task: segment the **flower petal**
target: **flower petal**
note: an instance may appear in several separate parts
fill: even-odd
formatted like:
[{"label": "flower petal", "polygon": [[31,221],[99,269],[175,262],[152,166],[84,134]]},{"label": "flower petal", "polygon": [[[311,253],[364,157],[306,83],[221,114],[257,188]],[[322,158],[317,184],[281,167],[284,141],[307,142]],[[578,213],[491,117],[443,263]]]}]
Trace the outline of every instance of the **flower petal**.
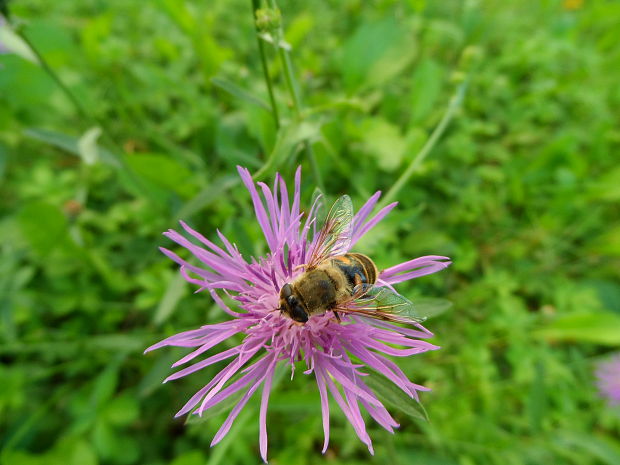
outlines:
[{"label": "flower petal", "polygon": [[258,369],[253,370],[255,382],[244,395],[240,401],[235,406],[232,410],[229,415],[216,434],[211,443],[211,447],[223,439],[230,429],[234,420],[266,377],[270,371],[273,372],[273,368],[276,360],[275,356],[272,355],[267,358],[270,363],[269,368],[263,373],[257,373]]},{"label": "flower petal", "polygon": [[321,402],[322,422],[323,426],[324,438],[324,442],[322,452],[324,455],[327,450],[329,443],[329,435],[330,431],[329,420],[329,401],[327,395],[326,382],[322,375],[320,371],[315,370],[315,375],[320,396]]},{"label": "flower petal", "polygon": [[356,229],[352,237],[351,243],[351,247],[364,235],[380,222],[392,209],[396,207],[397,203],[398,202],[394,202],[381,209],[373,218],[362,225],[360,224]]},{"label": "flower petal", "polygon": [[267,448],[268,444],[267,431],[267,422],[266,420],[268,403],[271,390],[271,386],[274,372],[275,364],[272,364],[268,369],[264,379],[263,389],[261,399],[259,418],[259,447],[261,456],[264,462],[267,463]]},{"label": "flower petal", "polygon": [[277,241],[274,232],[271,228],[269,219],[262,201],[258,193],[250,172],[247,169],[237,166],[238,172],[244,184],[250,193],[254,206],[257,219],[263,231],[264,236],[271,251],[274,252],[277,248]]},{"label": "flower petal", "polygon": [[379,278],[390,284],[395,284],[425,275],[434,273],[448,267],[452,263],[448,257],[436,256],[423,256],[394,266],[382,271],[379,276]]}]

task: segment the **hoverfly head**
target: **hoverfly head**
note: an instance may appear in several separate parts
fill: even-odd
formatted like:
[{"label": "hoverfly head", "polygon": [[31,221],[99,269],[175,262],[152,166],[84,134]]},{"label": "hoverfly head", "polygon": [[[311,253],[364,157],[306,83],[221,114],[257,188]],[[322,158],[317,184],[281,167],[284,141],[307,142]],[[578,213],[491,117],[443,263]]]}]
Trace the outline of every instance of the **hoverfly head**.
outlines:
[{"label": "hoverfly head", "polygon": [[304,323],[308,321],[308,314],[295,294],[291,285],[287,283],[282,288],[280,294],[280,306],[279,308],[282,314],[286,314],[288,317],[297,322]]}]

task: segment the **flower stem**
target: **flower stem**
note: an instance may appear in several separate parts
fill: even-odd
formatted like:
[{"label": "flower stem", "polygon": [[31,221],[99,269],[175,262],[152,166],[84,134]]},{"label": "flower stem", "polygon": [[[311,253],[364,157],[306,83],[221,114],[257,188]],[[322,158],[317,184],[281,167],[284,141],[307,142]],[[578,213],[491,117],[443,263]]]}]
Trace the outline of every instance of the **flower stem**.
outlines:
[{"label": "flower stem", "polygon": [[71,91],[66,84],[62,81],[39,51],[26,35],[23,32],[19,27],[13,30],[28,46],[35,56],[42,69],[48,74],[74,106],[80,115],[81,116],[88,119],[92,119],[88,112],[77,98]]},{"label": "flower stem", "polygon": [[434,147],[452,119],[456,111],[460,106],[462,102],[467,85],[466,79],[457,88],[454,94],[451,98],[447,108],[442,118],[427,141],[421,149],[415,156],[407,168],[396,181],[383,198],[379,205],[380,209],[393,201],[403,187],[408,181]]},{"label": "flower stem", "polygon": [[259,31],[258,26],[256,23],[256,12],[260,7],[260,0],[252,0],[252,9],[254,26],[256,31],[256,35],[263,72],[268,92],[276,130],[279,129],[280,125],[278,110],[273,89],[273,86],[271,78],[269,74],[265,49],[265,45],[259,36]]},{"label": "flower stem", "polygon": [[[281,43],[284,39],[284,34],[281,24],[275,29],[274,45],[276,48],[284,73],[285,80],[292,104],[293,112],[298,123],[302,120],[302,103],[298,85],[295,78],[292,61],[287,50],[283,48]],[[312,148],[310,141],[307,140],[303,142],[305,151],[311,167],[317,186],[325,193],[325,189],[317,161]],[[268,0],[269,7],[275,10],[279,9],[275,0]]]},{"label": "flower stem", "polygon": [[123,149],[118,145],[101,119],[98,118],[92,114],[83,106],[81,102],[66,84],[60,78],[37,48],[24,33],[21,29],[15,27],[14,31],[27,45],[35,56],[42,69],[48,74],[76,109],[79,115],[83,118],[91,121],[92,126],[99,126],[104,134],[115,148],[118,153],[123,153]]},{"label": "flower stem", "polygon": [[[301,100],[292,69],[292,62],[288,53],[283,47],[277,44],[278,53],[283,67],[285,79],[292,103],[293,111],[297,120],[301,120]],[[278,41],[283,38],[283,34],[279,34]]]}]

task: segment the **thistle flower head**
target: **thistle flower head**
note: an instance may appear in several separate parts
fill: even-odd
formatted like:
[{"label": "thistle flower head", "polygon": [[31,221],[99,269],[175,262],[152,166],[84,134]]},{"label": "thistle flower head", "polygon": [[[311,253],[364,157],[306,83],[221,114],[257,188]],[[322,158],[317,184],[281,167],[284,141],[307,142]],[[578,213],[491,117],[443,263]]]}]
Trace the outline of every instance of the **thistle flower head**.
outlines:
[{"label": "thistle flower head", "polygon": [[[146,351],[168,346],[195,348],[172,366],[189,365],[168,377],[165,381],[181,378],[215,363],[225,361],[225,367],[187,402],[175,416],[191,413],[199,415],[237,392],[244,392],[213,439],[212,445],[218,443],[228,432],[234,420],[255,392],[261,388],[259,442],[262,459],[267,459],[267,408],[275,368],[278,363],[290,364],[293,370],[296,362],[302,361],[306,369],[303,374],[315,376],[320,396],[325,440],[323,448],[325,453],[329,440],[329,393],[344,413],[362,442],[373,452],[371,439],[367,433],[361,410],[365,409],[375,421],[391,433],[398,425],[375,394],[363,380],[365,366],[383,375],[409,396],[417,400],[417,391],[428,390],[410,381],[402,370],[386,356],[403,357],[439,348],[425,340],[433,335],[423,327],[405,328],[382,321],[344,314],[339,323],[331,312],[312,316],[305,325],[297,325],[278,311],[280,289],[299,275],[317,241],[314,231],[317,213],[316,203],[305,216],[300,207],[301,170],[296,171],[292,199],[283,178],[277,174],[272,190],[262,182],[255,183],[249,171],[239,167],[238,171],[251,196],[257,220],[263,231],[269,250],[263,258],[243,257],[234,244],[218,231],[221,247],[181,221],[186,236],[172,230],[163,234],[185,248],[201,263],[197,267],[170,250],[162,248],[163,253],[180,265],[180,271],[186,280],[209,293],[216,303],[230,316],[230,320],[174,335],[150,347]],[[402,263],[380,272],[376,285],[390,287],[398,283],[441,270],[451,263],[445,256],[425,256]],[[365,203],[352,220],[346,249],[338,252],[345,253],[396,206],[391,203],[371,217],[371,213],[381,195],[378,191]],[[200,356],[235,334],[243,335],[242,344],[199,360]],[[222,292],[237,302],[233,310],[222,300]]]},{"label": "thistle flower head", "polygon": [[597,385],[601,396],[606,399],[610,405],[620,405],[620,353],[617,353],[609,359],[599,364],[596,369]]}]

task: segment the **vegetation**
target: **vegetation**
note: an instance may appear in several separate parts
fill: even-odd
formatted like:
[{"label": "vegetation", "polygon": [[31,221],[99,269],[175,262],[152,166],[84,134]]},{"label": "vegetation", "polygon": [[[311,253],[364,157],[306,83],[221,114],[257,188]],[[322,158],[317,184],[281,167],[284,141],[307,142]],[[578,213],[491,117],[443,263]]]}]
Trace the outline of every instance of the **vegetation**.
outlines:
[{"label": "vegetation", "polygon": [[[149,0],[65,1],[25,0],[10,2],[9,26],[0,26],[0,43],[13,52],[0,54],[0,427],[1,465],[64,464],[258,464],[258,395],[241,415],[226,438],[211,450],[208,445],[228,412],[216,411],[203,422],[186,425],[173,414],[218,370],[217,366],[162,387],[161,383],[183,351],[167,350],[142,356],[144,348],[170,334],[227,318],[204,293],[196,295],[157,246],[173,247],[160,233],[184,220],[213,240],[219,227],[247,256],[265,253],[265,244],[234,166],[243,164],[269,183],[277,170],[290,181],[297,165],[302,164],[305,205],[318,185],[331,195],[350,193],[356,207],[378,189],[401,203],[357,248],[383,267],[425,254],[449,255],[455,262],[448,270],[401,286],[405,296],[448,297],[454,304],[450,311],[427,323],[440,350],[398,362],[411,379],[433,389],[422,396],[429,422],[392,410],[401,427],[393,436],[369,420],[376,455],[371,457],[346,420],[334,407],[331,446],[323,457],[319,396],[309,377],[283,378],[272,393],[268,418],[272,464],[608,464],[620,464],[620,413],[597,396],[593,365],[620,345],[620,170],[619,165],[620,49],[617,45],[620,4],[612,1],[548,0],[537,2],[348,0],[280,1],[281,19],[263,1],[256,32],[250,1]],[[267,84],[272,86],[275,115]]]}]

